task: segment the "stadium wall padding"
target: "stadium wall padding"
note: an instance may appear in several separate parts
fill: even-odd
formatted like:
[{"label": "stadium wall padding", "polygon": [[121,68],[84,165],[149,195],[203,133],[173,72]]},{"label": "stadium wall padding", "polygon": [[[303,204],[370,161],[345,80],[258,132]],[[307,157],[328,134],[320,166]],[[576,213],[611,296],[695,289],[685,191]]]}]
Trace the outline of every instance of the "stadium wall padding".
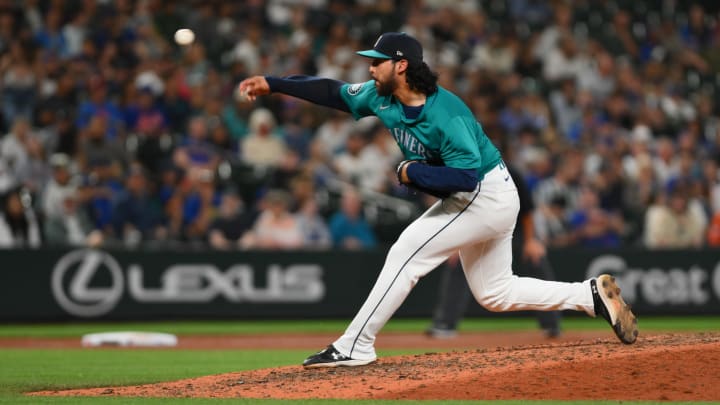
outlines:
[{"label": "stadium wall padding", "polygon": [[[300,252],[254,251],[221,252],[209,251],[144,250],[43,249],[39,250],[0,250],[0,321],[176,319],[230,318],[351,318],[367,296],[384,261],[385,251],[304,251]],[[611,273],[617,277],[625,298],[638,314],[720,314],[720,250],[656,251],[629,249],[607,251],[569,249],[549,251],[549,256],[559,281],[578,281],[603,273]],[[436,300],[441,274],[439,268],[421,280],[397,313],[395,317],[429,317]],[[468,316],[496,316],[475,305],[468,310]]]}]

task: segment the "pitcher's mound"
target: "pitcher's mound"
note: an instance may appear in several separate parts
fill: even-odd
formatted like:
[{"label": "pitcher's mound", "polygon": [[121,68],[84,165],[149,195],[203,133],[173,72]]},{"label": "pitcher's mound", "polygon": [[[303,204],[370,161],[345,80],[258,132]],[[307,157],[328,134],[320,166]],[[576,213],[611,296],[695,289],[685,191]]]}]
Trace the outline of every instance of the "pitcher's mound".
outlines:
[{"label": "pitcher's mound", "polygon": [[363,367],[305,370],[299,366],[231,373],[149,385],[76,390],[35,392],[30,395],[91,396],[266,398],[283,399],[324,398],[363,399],[402,399],[469,400],[524,399],[565,400],[581,399],[703,401],[720,400],[720,386],[717,379],[720,374],[720,333],[701,334],[668,334],[640,337],[635,345],[624,345],[613,339],[607,339],[443,353],[429,353],[418,355],[380,358],[377,363]]}]

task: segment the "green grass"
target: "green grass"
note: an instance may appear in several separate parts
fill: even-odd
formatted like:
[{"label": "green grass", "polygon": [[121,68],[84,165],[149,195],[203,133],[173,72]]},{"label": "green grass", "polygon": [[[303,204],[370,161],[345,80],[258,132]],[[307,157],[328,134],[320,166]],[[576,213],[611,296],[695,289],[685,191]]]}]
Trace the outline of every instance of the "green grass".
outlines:
[{"label": "green grass", "polygon": [[121,349],[22,350],[0,349],[0,396],[13,396],[17,393],[45,389],[60,389],[116,385],[131,385],[173,380],[198,376],[294,364],[306,355],[306,351],[280,351],[258,350],[252,351],[230,350],[194,350],[190,351],[170,350]]},{"label": "green grass", "polygon": [[[421,404],[425,405],[487,403],[492,401],[362,401],[319,400],[297,401],[263,400],[158,399],[120,398],[56,398],[26,397],[21,393],[35,390],[142,384],[237,371],[297,364],[308,354],[308,350],[156,350],[134,349],[79,349],[0,349],[0,404],[223,404],[227,403],[261,405],[282,404],[286,405],[323,404],[379,404],[384,405]],[[0,325],[0,337],[79,337],[85,333],[115,330],[147,330],[183,334],[246,334],[299,332],[303,333],[320,332],[341,333],[348,320],[296,321],[232,321],[128,323],[95,323]],[[685,317],[663,318],[641,318],[642,331],[720,331],[720,317]],[[466,319],[460,328],[465,331],[495,331],[536,329],[536,321],[531,318],[496,318],[492,319]],[[428,320],[410,320],[401,319],[391,321],[383,331],[421,332],[428,324]],[[604,322],[585,318],[568,317],[562,321],[565,330],[603,329],[607,327]],[[421,353],[421,350],[380,351],[381,357],[402,353]],[[503,404],[520,404],[528,401],[504,401]],[[567,404],[587,404],[590,402],[574,401]],[[615,400],[594,403],[617,403]]]},{"label": "green grass", "polygon": [[[350,320],[272,320],[230,321],[188,321],[142,322],[86,323],[24,324],[0,325],[0,337],[78,337],[87,333],[124,330],[129,331],[144,331],[163,332],[184,335],[213,335],[293,333],[338,333],[344,330]],[[720,317],[706,316],[686,316],[684,317],[642,317],[638,320],[643,331],[720,331]],[[475,318],[465,319],[460,326],[461,331],[510,331],[531,330],[538,327],[534,318],[515,317],[513,318]],[[389,322],[384,328],[383,332],[420,332],[430,324],[428,319],[397,319]],[[574,316],[563,318],[563,327],[569,330],[601,330],[608,327],[605,322],[595,319]]]}]

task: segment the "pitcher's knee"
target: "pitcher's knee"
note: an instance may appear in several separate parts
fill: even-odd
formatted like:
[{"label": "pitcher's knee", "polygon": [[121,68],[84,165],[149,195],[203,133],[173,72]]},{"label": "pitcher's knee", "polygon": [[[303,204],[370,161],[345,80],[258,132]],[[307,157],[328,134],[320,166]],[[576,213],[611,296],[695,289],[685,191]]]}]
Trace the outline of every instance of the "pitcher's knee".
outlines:
[{"label": "pitcher's knee", "polygon": [[493,312],[502,312],[507,310],[512,304],[507,300],[507,295],[497,294],[492,295],[485,295],[479,298],[476,297],[478,303],[482,306],[487,310]]}]

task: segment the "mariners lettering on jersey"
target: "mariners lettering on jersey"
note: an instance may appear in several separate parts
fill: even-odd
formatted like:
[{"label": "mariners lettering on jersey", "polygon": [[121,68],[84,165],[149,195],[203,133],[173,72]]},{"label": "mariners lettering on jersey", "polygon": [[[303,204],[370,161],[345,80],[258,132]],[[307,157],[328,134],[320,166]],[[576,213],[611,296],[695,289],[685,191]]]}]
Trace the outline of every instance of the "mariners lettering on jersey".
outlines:
[{"label": "mariners lettering on jersey", "polygon": [[411,153],[427,159],[431,158],[429,151],[425,147],[420,141],[409,132],[401,128],[393,128],[391,132],[395,139],[398,144],[404,152],[409,152]]}]

